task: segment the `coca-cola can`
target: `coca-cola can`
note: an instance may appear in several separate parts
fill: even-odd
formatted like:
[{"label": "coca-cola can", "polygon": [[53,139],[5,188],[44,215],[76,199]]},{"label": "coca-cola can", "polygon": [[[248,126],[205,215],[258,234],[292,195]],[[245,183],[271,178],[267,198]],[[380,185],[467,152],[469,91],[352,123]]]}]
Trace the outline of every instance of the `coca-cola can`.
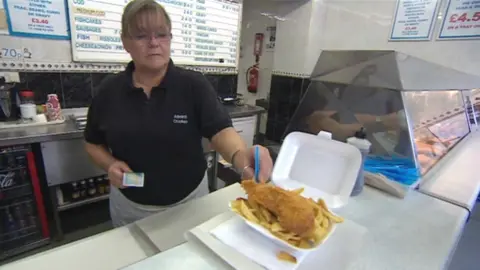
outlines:
[{"label": "coca-cola can", "polygon": [[48,97],[48,99],[46,103],[47,115],[48,120],[51,121],[60,120],[62,119],[60,103],[59,104],[58,96],[55,94],[49,94]]}]

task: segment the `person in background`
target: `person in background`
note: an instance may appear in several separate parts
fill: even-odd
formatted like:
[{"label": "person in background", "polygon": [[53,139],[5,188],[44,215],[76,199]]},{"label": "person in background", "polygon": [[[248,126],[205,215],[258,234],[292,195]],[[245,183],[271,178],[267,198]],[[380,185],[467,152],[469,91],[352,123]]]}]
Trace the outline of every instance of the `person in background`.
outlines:
[{"label": "person in background", "polygon": [[[208,138],[213,148],[237,169],[245,179],[253,177],[254,152],[252,148],[248,149],[245,143],[233,128],[229,115],[217,99],[216,93],[203,74],[177,67],[170,58],[172,34],[172,23],[169,16],[163,7],[154,0],[135,0],[127,3],[122,16],[122,26],[121,38],[125,49],[130,55],[132,59],[125,70],[102,81],[89,109],[85,132],[86,150],[96,164],[107,172],[111,183],[110,210],[113,225],[117,227],[133,222],[173,206],[204,195],[208,193],[208,185],[206,176],[206,163],[201,142],[203,137]],[[261,163],[260,179],[265,182],[270,176],[273,165],[268,150],[260,146]],[[125,172],[144,173],[144,187],[126,187],[121,183]]]},{"label": "person in background", "polygon": [[[348,137],[352,137],[362,127],[366,127],[368,141],[372,141],[372,152],[378,154],[396,153],[405,156],[412,157],[409,137],[400,92],[394,90],[371,87],[372,76],[376,74],[376,66],[370,65],[362,69],[353,79],[350,84],[336,84],[320,81],[312,81],[292,120],[286,132],[301,131],[316,134],[321,131],[331,132],[334,139],[345,141]],[[387,150],[384,143],[379,143],[379,136],[385,136],[385,132],[393,132],[398,141]]]}]

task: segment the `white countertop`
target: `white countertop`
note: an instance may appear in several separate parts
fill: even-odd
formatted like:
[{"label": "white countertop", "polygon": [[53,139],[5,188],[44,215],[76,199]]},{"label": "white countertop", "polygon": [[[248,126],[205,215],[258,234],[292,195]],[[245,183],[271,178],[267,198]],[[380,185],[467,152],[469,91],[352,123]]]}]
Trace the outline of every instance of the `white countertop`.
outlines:
[{"label": "white countertop", "polygon": [[480,190],[480,177],[475,168],[479,166],[480,148],[480,132],[474,132],[459,143],[456,147],[434,166],[432,170],[427,173],[425,180],[421,183],[419,188],[420,192],[433,196],[442,200],[447,201],[465,208],[471,211],[474,206]]},{"label": "white countertop", "polygon": [[[373,188],[366,187],[363,193],[359,196],[350,200],[347,206],[335,212],[363,226],[369,230],[364,240],[365,245],[352,269],[382,270],[387,269],[423,269],[427,270],[442,269],[449,263],[463,229],[468,213],[466,209],[437,199],[418,192],[413,191],[403,200],[395,198]],[[184,232],[201,220],[206,220],[214,216],[217,211],[205,209],[206,205],[214,204],[216,210],[222,208],[221,204],[227,205],[228,201],[234,199],[243,193],[239,185],[235,184],[223,190],[223,196],[218,196],[216,202],[207,203],[206,197],[200,208],[193,207],[195,201],[173,213],[162,213],[141,222],[146,227],[151,231],[147,234],[155,237],[154,243],[159,243],[159,247],[162,251],[166,246],[176,246],[185,243],[183,236]],[[186,256],[197,248],[188,244],[168,251],[169,256],[163,255],[157,255],[142,263],[146,269],[155,269],[146,267],[153,264],[149,260],[155,260],[155,264],[172,265],[189,265],[190,256]],[[212,269],[218,269],[219,259],[212,254],[212,258],[202,255],[202,265],[211,260]],[[182,218],[180,224],[170,222],[173,216]],[[198,256],[192,258],[192,262],[200,260]],[[159,231],[154,230],[156,224]]]},{"label": "white countertop", "polygon": [[226,263],[219,259],[207,249],[199,244],[187,242],[164,252],[155,255],[147,259],[124,268],[121,270],[145,270],[168,269],[177,269],[214,270],[234,269]]},{"label": "white countertop", "polygon": [[112,230],[96,235],[56,248],[22,259],[0,267],[3,270],[23,270],[27,269],[44,270],[76,270],[94,269],[111,270],[115,270],[125,266],[142,260],[152,255],[151,251],[145,249],[145,244],[137,237],[133,237],[131,230],[131,226],[128,226]]},{"label": "white countertop", "polygon": [[217,191],[199,199],[175,207],[159,214],[149,217],[137,222],[136,225],[143,230],[153,243],[157,246],[160,251],[165,251],[178,245],[185,242],[184,233],[189,230],[215,216],[229,210],[228,202],[237,198],[245,194],[238,183]]}]

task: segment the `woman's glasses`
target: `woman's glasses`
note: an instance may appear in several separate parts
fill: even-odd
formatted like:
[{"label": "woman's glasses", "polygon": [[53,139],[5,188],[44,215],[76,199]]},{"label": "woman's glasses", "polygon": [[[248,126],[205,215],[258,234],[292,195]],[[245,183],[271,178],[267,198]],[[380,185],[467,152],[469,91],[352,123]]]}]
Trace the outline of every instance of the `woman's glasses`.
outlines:
[{"label": "woman's glasses", "polygon": [[131,35],[132,39],[137,40],[135,41],[149,42],[152,38],[161,42],[163,42],[170,41],[172,38],[172,33],[158,32],[148,34],[144,33],[135,34]]}]

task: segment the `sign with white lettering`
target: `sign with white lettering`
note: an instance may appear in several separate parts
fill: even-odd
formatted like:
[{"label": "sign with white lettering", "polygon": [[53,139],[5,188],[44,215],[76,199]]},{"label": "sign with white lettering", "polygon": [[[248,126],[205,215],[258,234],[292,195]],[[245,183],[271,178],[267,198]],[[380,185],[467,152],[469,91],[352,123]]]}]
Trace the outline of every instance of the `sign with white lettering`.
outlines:
[{"label": "sign with white lettering", "polygon": [[439,39],[480,39],[480,0],[472,0],[468,1],[462,0],[450,0],[448,3],[447,8],[440,31]]},{"label": "sign with white lettering", "polygon": [[12,187],[15,183],[14,179],[15,177],[15,173],[12,171],[11,171],[6,174],[0,174],[0,189],[6,189]]},{"label": "sign with white lettering", "polygon": [[[240,4],[235,1],[219,0],[156,0],[163,5],[172,20],[172,30],[171,57],[176,64],[185,65],[193,65],[214,66],[235,67],[237,56],[237,43],[239,26]],[[120,36],[121,24],[121,17],[125,6],[128,0],[68,0],[71,32],[72,30],[72,47],[74,61],[97,62],[127,62],[131,59],[128,53],[123,48]]]},{"label": "sign with white lettering", "polygon": [[432,32],[435,15],[439,1],[437,0],[398,0],[390,38],[390,40],[429,40]]},{"label": "sign with white lettering", "polygon": [[8,26],[10,35],[26,37],[31,37],[55,39],[70,39],[67,20],[66,3],[64,0],[5,0],[4,6],[6,11]]}]

